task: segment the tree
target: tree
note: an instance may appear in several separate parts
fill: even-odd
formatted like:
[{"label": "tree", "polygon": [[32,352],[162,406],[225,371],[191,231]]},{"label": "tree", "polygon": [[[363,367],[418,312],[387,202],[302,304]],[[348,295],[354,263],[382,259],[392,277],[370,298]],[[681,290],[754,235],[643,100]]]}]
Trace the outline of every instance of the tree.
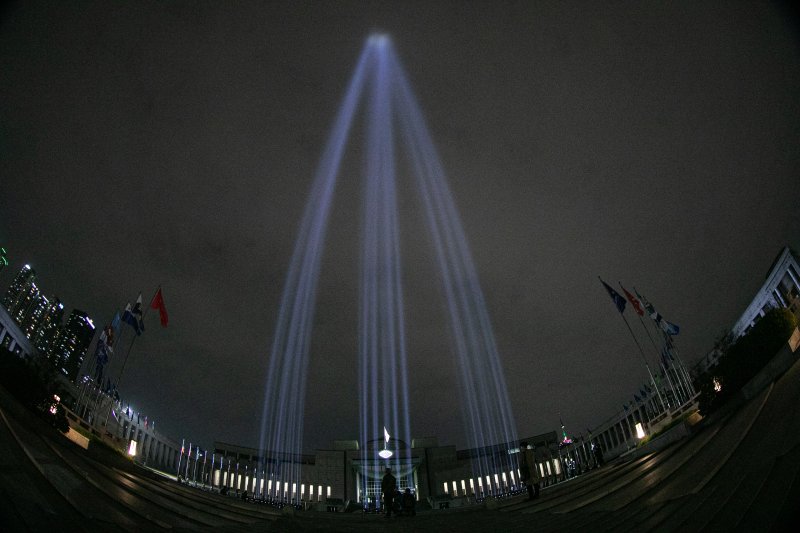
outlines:
[{"label": "tree", "polygon": [[720,358],[717,366],[703,375],[700,381],[700,413],[706,415],[715,410],[731,398],[771,360],[791,335],[797,324],[797,318],[786,308],[773,308],[766,313],[751,329],[748,333],[729,345]]},{"label": "tree", "polygon": [[61,392],[54,375],[54,371],[47,365],[39,365],[34,361],[22,358],[10,351],[0,353],[0,383],[22,404],[53,424],[56,428],[63,432],[67,432],[69,428],[65,413],[63,409],[55,398]]}]

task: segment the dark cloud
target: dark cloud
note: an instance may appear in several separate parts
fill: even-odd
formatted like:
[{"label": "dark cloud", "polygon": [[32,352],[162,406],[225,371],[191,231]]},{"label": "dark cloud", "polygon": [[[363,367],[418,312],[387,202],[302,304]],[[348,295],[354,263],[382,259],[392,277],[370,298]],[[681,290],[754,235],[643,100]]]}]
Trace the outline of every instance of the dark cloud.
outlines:
[{"label": "dark cloud", "polygon": [[[794,13],[770,6],[541,4],[536,2],[287,2],[221,4],[214,2],[138,2],[133,4],[26,2],[5,9],[0,27],[0,149],[2,153],[0,235],[16,269],[28,261],[38,270],[42,287],[103,322],[141,290],[147,300],[160,283],[170,312],[170,328],[161,331],[154,320],[134,346],[122,388],[177,437],[255,444],[270,344],[286,269],[317,162],[365,37],[376,28],[390,33],[422,107],[447,173],[487,300],[520,433],[534,434],[555,428],[559,417],[578,433],[611,415],[647,377],[641,358],[596,277],[638,286],[669,319],[681,325],[679,348],[686,361],[698,360],[736,319],[757,290],[772,259],[784,245],[800,246],[796,187],[800,133],[798,33]],[[305,435],[308,447],[326,446],[332,438],[357,438],[357,279],[360,133],[355,131],[337,192],[323,264],[313,343]],[[437,434],[441,441],[464,445],[457,380],[437,278],[414,187],[407,172],[400,174],[401,206],[414,435]],[[4,287],[13,273],[0,275]]]}]

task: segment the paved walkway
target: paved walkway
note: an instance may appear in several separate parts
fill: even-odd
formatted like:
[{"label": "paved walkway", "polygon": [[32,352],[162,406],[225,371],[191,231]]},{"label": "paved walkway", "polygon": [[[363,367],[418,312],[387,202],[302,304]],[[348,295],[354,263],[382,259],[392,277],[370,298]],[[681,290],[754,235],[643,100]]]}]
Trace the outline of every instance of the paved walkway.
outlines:
[{"label": "paved walkway", "polygon": [[158,477],[109,452],[86,453],[24,410],[0,388],[0,531],[146,531],[164,529],[179,531],[336,531],[349,532],[440,531],[614,531],[796,531],[800,518],[800,363],[796,364],[783,376],[738,409],[717,420],[702,425],[694,435],[659,451],[625,462],[617,462],[570,481],[544,489],[539,499],[530,503],[523,496],[501,501],[498,509],[475,508],[426,511],[415,516],[386,519],[380,515],[297,512],[287,515],[271,507],[250,504],[180,485]]}]

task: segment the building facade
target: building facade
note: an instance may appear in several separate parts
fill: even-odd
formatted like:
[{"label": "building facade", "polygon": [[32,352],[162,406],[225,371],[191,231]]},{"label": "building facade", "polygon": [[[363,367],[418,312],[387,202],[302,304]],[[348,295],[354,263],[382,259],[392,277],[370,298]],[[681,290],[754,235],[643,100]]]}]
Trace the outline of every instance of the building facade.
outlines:
[{"label": "building facade", "polygon": [[95,332],[94,324],[85,312],[75,308],[63,325],[64,306],[58,298],[45,298],[36,285],[36,272],[26,264],[16,276],[5,293],[0,308],[0,347],[20,357],[31,358],[44,357],[58,372],[58,380],[65,396],[62,400],[70,426],[83,434],[92,434],[114,448],[131,455],[138,462],[168,472],[176,472],[180,456],[180,449],[174,440],[157,430],[153,420],[128,406],[124,408],[116,395],[101,389],[88,377],[77,380],[80,369]]},{"label": "building facade", "polygon": [[[455,446],[440,446],[435,437],[413,439],[410,445],[397,439],[376,439],[366,444],[371,453],[364,455],[357,440],[336,440],[330,449],[318,450],[313,454],[295,455],[268,453],[264,456],[256,449],[223,442],[215,442],[211,459],[203,458],[205,466],[196,469],[201,475],[189,480],[220,490],[245,492],[258,499],[280,502],[289,502],[320,510],[341,510],[357,508],[376,510],[381,508],[380,483],[385,467],[391,468],[401,492],[409,488],[423,505],[446,507],[466,505],[490,496],[500,496],[515,493],[524,489],[516,466],[497,471],[481,479],[473,475],[473,466],[477,461],[500,465],[517,465],[518,443],[475,449],[457,450]],[[588,447],[577,443],[570,447],[563,447],[554,432],[522,439],[535,446],[537,467],[545,485],[566,479],[571,457],[588,459]],[[298,467],[300,483],[282,480]],[[375,451],[391,450],[391,456],[382,459]]]},{"label": "building facade", "polygon": [[30,358],[37,356],[38,352],[33,345],[7,311],[5,307],[0,306],[0,347],[11,352],[16,354],[21,357]]},{"label": "building facade", "polygon": [[774,260],[762,286],[744,312],[731,329],[731,333],[735,339],[746,334],[761,317],[772,308],[788,308],[796,317],[800,317],[800,266],[797,258],[788,247],[785,247]]},{"label": "building facade", "polygon": [[[668,407],[652,394],[638,402],[633,403],[598,426],[592,432],[592,441],[604,451],[607,457],[613,457],[636,447],[640,439],[635,426],[640,423],[645,434],[649,434],[695,407],[694,399],[675,408]],[[743,313],[732,327],[730,333],[731,341],[747,333],[766,312],[775,307],[786,307],[800,319],[800,269],[797,256],[786,246],[776,257],[769,269],[763,284]],[[696,364],[691,373],[695,378],[716,365],[722,352],[715,348]]]},{"label": "building facade", "polygon": [[85,433],[91,433],[111,447],[129,455],[138,463],[169,473],[176,474],[180,455],[180,448],[176,441],[157,429],[154,419],[127,405],[125,407],[115,394],[101,389],[88,377],[84,377],[77,385],[71,384],[73,388],[71,392],[74,398],[67,402],[71,407],[65,405],[67,416],[70,426]]},{"label": "building facade", "polygon": [[64,313],[64,306],[58,298],[47,300],[46,310],[43,317],[39,322],[34,335],[29,337],[40,353],[48,353],[52,348],[56,337],[63,321]]},{"label": "building facade", "polygon": [[[761,287],[757,292],[751,302],[730,330],[730,340],[734,341],[741,336],[747,333],[766,312],[773,308],[780,307],[789,309],[800,320],[800,262],[796,256],[789,247],[784,247],[774,260]],[[693,371],[694,376],[701,375],[716,365],[722,353],[719,349],[714,349],[698,362]]]},{"label": "building facade", "polygon": [[11,317],[19,324],[28,306],[32,301],[34,291],[38,296],[38,289],[35,284],[36,273],[30,266],[26,264],[15,277],[5,293],[3,300],[3,305],[6,309]]},{"label": "building facade", "polygon": [[75,309],[70,315],[66,323],[58,332],[53,342],[52,348],[47,354],[47,358],[56,369],[71,380],[76,381],[84,358],[95,332],[95,327],[91,320],[85,312]]},{"label": "building facade", "polygon": [[[6,323],[16,325],[6,327],[6,349],[15,339],[15,347],[25,345],[25,354],[33,355],[30,344],[41,354],[62,374],[68,376],[71,380],[75,380],[89,344],[94,334],[94,327],[89,317],[81,310],[74,310],[65,324],[62,324],[64,316],[64,306],[57,297],[47,298],[36,286],[36,271],[26,264],[15,277],[3,296],[3,307]],[[19,332],[26,338],[28,342],[22,341]]]}]

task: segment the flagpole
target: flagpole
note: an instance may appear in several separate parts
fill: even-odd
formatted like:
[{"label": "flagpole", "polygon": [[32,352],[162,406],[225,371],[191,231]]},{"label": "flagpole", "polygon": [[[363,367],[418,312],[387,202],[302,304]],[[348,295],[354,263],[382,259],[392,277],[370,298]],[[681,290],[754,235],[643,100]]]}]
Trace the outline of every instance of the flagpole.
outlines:
[{"label": "flagpole", "polygon": [[80,368],[78,373],[79,377],[82,373],[84,367],[88,367],[87,373],[84,373],[84,375],[89,375],[88,372],[91,372],[91,366],[94,361],[95,363],[96,357],[97,345],[100,341],[99,335],[95,344],[90,344],[90,348],[94,345],[94,350],[88,349],[91,355],[83,360]]},{"label": "flagpole", "polygon": [[176,477],[180,477],[180,470],[185,447],[185,437],[182,441],[181,452],[179,457],[179,461],[177,469]]},{"label": "flagpole", "polygon": [[680,368],[682,372],[683,378],[689,393],[690,397],[695,395],[695,391],[687,370],[683,362],[679,356],[677,348],[671,346],[667,346],[671,353],[674,349],[674,354]]},{"label": "flagpole", "polygon": [[[641,316],[637,313],[637,317],[639,321],[646,333],[657,355],[657,358],[661,356],[657,347],[652,337]],[[677,399],[677,394],[675,388],[669,375],[668,371],[665,367],[662,359],[662,363],[660,365],[663,371],[667,378],[670,388],[673,392],[673,396]],[[621,284],[618,280],[619,287],[620,286],[626,294],[630,296]]]},{"label": "flagpole", "polygon": [[639,350],[641,356],[660,401],[664,405],[663,399],[657,385],[656,384],[652,373],[641,346],[633,331],[624,315],[624,310],[626,301],[607,284],[602,279],[598,274],[598,278],[614,302],[618,310],[620,315]]},{"label": "flagpole", "polygon": [[[654,341],[647,327],[641,317],[637,315],[640,322],[647,335],[653,346],[657,356],[661,358],[660,366],[662,370],[668,381],[669,386],[673,393],[674,398],[678,401],[680,401],[679,397],[669,373],[669,371],[665,364],[663,360],[663,355],[659,353],[657,346]],[[682,400],[680,403],[683,404]]]},{"label": "flagpole", "polygon": [[[121,383],[127,361],[130,354],[135,341],[140,335],[135,335],[132,339],[128,349],[118,378],[117,385],[118,390]],[[149,303],[145,308],[142,313],[142,317],[141,322],[144,323],[144,319],[151,306]],[[151,299],[151,303],[156,294],[160,291],[162,285],[159,285],[154,295]]]},{"label": "flagpole", "polygon": [[[82,417],[81,410],[80,406],[87,389],[88,385],[87,383],[87,379],[82,379],[81,389],[77,399],[74,406],[74,410],[77,415]],[[88,375],[83,377],[92,379]]]},{"label": "flagpole", "polygon": [[647,369],[648,373],[656,391],[660,401],[665,407],[666,405],[664,402],[663,398],[659,389],[655,382],[654,378],[641,346],[631,328],[623,313],[619,313],[629,331],[640,352],[643,361]]},{"label": "flagpole", "polygon": [[[123,363],[116,381],[116,386],[118,391],[121,390],[122,379],[124,375],[124,371],[133,346],[135,342],[139,335],[134,335],[132,338],[124,359],[123,358]],[[149,309],[149,304],[142,313],[141,323],[144,324],[144,319]],[[107,422],[110,415],[110,408],[106,418],[106,422],[103,426],[107,425]]]},{"label": "flagpole", "polygon": [[[82,363],[81,368],[83,368],[84,364],[88,363],[89,371],[91,371],[91,362],[95,361],[96,359],[97,344],[102,340],[98,337],[97,341],[94,345],[95,349],[90,352],[93,354]],[[76,410],[83,419],[82,411],[79,404],[83,401],[83,392],[79,397],[76,403]],[[89,395],[87,393],[84,409],[88,408],[89,399]],[[88,373],[84,376],[91,378],[89,379],[94,383],[96,379],[92,378]],[[86,385],[86,382],[83,383]],[[80,370],[79,373],[80,376]]]},{"label": "flagpole", "polygon": [[[677,393],[675,389],[675,385],[672,380],[666,362],[664,361],[663,352],[660,355],[662,361],[661,365],[664,372],[676,397],[680,402],[681,406],[684,402],[677,395],[680,390],[682,386],[680,373],[676,370],[675,375],[677,381],[678,391]],[[657,347],[648,330],[640,316],[639,318],[653,345],[655,350],[658,351]],[[668,344],[664,349],[669,349]],[[667,333],[662,331],[665,335]]]},{"label": "flagpole", "polygon": [[[628,418],[629,416],[635,420],[634,413],[638,404],[634,401],[630,404],[633,408],[630,414],[625,416],[626,421],[630,434],[630,438],[635,444],[636,440],[636,434],[634,430],[634,427],[630,419]],[[626,441],[626,446],[630,443]]]},{"label": "flagpole", "polygon": [[665,342],[671,358],[674,352],[674,358],[677,359],[679,372],[676,369],[676,373],[682,378],[690,398],[696,394],[689,375],[679,355],[677,348],[673,345],[671,337],[667,335]]},{"label": "flagpole", "polygon": [[[682,386],[687,389],[689,399],[693,395],[694,390],[689,381],[687,382],[686,370],[682,362],[676,352],[675,356],[678,357],[678,364],[680,368],[680,372],[676,369],[675,373],[680,387]],[[662,328],[661,332],[665,337],[666,348],[671,354],[672,348],[672,344],[670,334]],[[634,290],[639,298],[643,299],[643,298],[634,287]],[[651,341],[655,348],[655,344],[651,337]],[[650,337],[649,331],[646,327],[645,329],[648,333]],[[668,370],[665,370],[668,376]]]},{"label": "flagpole", "polygon": [[[120,390],[120,385],[121,385],[125,367],[132,348],[135,341],[138,335],[134,335],[132,339],[123,362],[122,368],[121,369],[116,382],[117,386],[117,390]],[[110,415],[110,408],[103,426],[106,426]],[[144,319],[144,313],[143,316]]]}]

